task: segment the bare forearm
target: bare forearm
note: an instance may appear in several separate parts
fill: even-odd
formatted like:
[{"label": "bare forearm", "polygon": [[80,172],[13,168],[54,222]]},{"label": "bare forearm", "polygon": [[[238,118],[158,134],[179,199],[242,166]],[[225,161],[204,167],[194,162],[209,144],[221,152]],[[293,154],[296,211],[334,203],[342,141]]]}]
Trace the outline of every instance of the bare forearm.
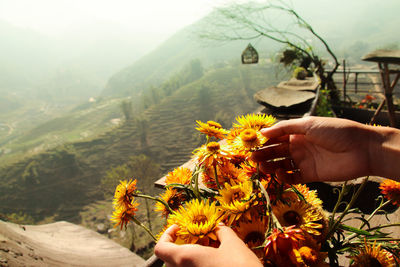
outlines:
[{"label": "bare forearm", "polygon": [[369,156],[369,160],[371,168],[371,175],[374,175],[395,180],[400,181],[400,130],[394,128],[386,127],[379,127],[367,126],[371,128]]}]

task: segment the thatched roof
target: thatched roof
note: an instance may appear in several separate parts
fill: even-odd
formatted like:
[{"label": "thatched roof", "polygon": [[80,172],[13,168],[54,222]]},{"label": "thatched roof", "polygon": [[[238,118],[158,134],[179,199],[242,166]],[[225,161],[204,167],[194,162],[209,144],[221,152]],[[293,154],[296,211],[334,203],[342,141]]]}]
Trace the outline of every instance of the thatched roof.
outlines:
[{"label": "thatched roof", "polygon": [[314,92],[304,91],[299,91],[288,89],[274,87],[270,87],[255,93],[254,98],[258,103],[262,104],[266,104],[275,107],[289,107],[298,104],[306,102],[308,100],[315,98],[316,94]]},{"label": "thatched roof", "polygon": [[396,64],[400,64],[400,50],[393,50],[381,49],[369,53],[362,57],[361,59],[367,61],[378,62]]},{"label": "thatched roof", "polygon": [[319,85],[319,81],[314,78],[308,78],[304,80],[300,80],[295,78],[292,78],[291,80],[285,81],[280,82],[277,86],[279,88],[300,91],[315,91]]}]

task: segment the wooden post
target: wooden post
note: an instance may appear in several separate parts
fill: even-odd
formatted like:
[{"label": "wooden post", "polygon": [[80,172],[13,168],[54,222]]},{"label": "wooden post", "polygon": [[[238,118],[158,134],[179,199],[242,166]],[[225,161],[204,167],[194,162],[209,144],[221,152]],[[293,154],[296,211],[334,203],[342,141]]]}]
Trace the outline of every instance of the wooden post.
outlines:
[{"label": "wooden post", "polygon": [[358,83],[358,72],[355,72],[355,92],[357,95]]},{"label": "wooden post", "polygon": [[383,85],[385,98],[388,110],[389,115],[390,125],[392,127],[396,127],[395,108],[394,110],[393,100],[392,89],[391,91],[390,75],[389,70],[388,63],[383,63],[383,67],[382,64],[378,64],[381,74],[382,81]]},{"label": "wooden post", "polygon": [[347,61],[343,60],[343,100],[345,103],[346,99],[346,94],[347,96],[346,89],[346,81],[347,83],[346,74],[346,62]]},{"label": "wooden post", "polygon": [[369,123],[370,125],[371,123],[371,125],[375,123],[377,117],[381,111],[386,102],[386,101],[384,98],[376,110],[374,114]]}]

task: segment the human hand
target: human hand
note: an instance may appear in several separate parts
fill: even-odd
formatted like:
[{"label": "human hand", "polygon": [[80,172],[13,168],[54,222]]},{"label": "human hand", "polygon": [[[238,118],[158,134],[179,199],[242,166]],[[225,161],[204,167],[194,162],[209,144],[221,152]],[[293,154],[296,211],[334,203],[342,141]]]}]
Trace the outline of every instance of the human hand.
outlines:
[{"label": "human hand", "polygon": [[342,181],[372,174],[370,159],[373,152],[371,140],[374,136],[379,143],[379,134],[375,133],[373,128],[379,128],[343,119],[319,117],[307,117],[305,118],[282,121],[271,127],[260,130],[269,140],[265,147],[257,151],[252,153],[252,159],[260,164],[260,170],[265,173],[276,173],[279,179],[283,180],[290,183],[303,183],[315,181]]},{"label": "human hand", "polygon": [[217,248],[209,247],[193,244],[178,245],[173,242],[176,240],[176,232],[179,228],[176,224],[168,228],[160,238],[154,249],[156,255],[165,262],[167,267],[176,266],[186,266],[184,267],[198,266],[207,267],[216,266],[220,267],[225,266],[263,266],[257,257],[244,243],[236,234],[232,229],[226,226],[219,226],[216,231],[217,238],[220,242],[220,246]]}]

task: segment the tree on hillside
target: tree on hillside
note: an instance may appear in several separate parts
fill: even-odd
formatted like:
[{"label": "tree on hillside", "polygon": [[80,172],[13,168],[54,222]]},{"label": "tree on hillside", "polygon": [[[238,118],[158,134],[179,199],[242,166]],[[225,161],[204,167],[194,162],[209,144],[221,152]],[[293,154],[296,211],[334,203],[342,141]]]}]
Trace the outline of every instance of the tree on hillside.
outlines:
[{"label": "tree on hillside", "polygon": [[213,108],[211,104],[212,101],[211,88],[207,85],[202,84],[200,88],[197,92],[196,97],[198,101],[200,109],[200,113],[198,115],[199,120],[205,121],[213,118],[214,112]]},{"label": "tree on hillside", "polygon": [[133,113],[132,102],[131,100],[123,100],[120,105],[123,114],[124,114],[126,122],[127,121],[128,121],[133,117]]},{"label": "tree on hillside", "polygon": [[184,84],[189,83],[198,79],[202,77],[204,72],[203,67],[200,60],[198,59],[194,59],[190,61],[190,62],[186,67],[185,65],[185,69],[182,74],[183,76],[183,82]]},{"label": "tree on hillside", "polygon": [[124,165],[119,165],[108,170],[105,175],[102,179],[101,182],[101,186],[103,193],[105,197],[108,197],[113,195],[116,187],[121,180],[129,180],[132,176],[127,164],[122,164]]},{"label": "tree on hillside", "polygon": [[144,153],[148,152],[148,144],[147,140],[149,124],[148,126],[148,120],[144,118],[137,118],[135,122],[136,122],[137,130],[140,140],[141,148]]},{"label": "tree on hillside", "polygon": [[132,171],[133,176],[138,178],[138,188],[148,194],[153,193],[154,183],[157,179],[161,177],[161,168],[159,164],[154,161],[149,157],[143,154],[135,156],[131,156],[127,164]]},{"label": "tree on hillside", "polygon": [[108,197],[113,195],[116,187],[121,180],[137,179],[138,188],[142,191],[146,191],[146,193],[153,193],[153,184],[161,175],[160,165],[155,162],[150,158],[145,155],[141,154],[137,156],[131,156],[128,161],[124,164],[113,167],[107,171],[105,176],[101,179],[101,187],[105,196]]},{"label": "tree on hillside", "polygon": [[[320,77],[322,89],[328,89],[331,93],[332,100],[338,100],[337,89],[332,77],[339,65],[338,60],[326,41],[319,34],[315,32],[311,25],[292,8],[282,0],[277,0],[264,3],[257,3],[253,2],[245,4],[235,4],[218,9],[208,22],[210,26],[205,28],[208,30],[199,34],[203,38],[225,41],[242,40],[254,40],[262,38],[267,38],[285,45],[281,61],[285,64],[296,64],[297,66],[314,64],[315,72]],[[315,52],[316,48],[311,44],[315,40],[323,47],[333,60],[333,68],[328,72],[325,71],[325,61]]]}]

